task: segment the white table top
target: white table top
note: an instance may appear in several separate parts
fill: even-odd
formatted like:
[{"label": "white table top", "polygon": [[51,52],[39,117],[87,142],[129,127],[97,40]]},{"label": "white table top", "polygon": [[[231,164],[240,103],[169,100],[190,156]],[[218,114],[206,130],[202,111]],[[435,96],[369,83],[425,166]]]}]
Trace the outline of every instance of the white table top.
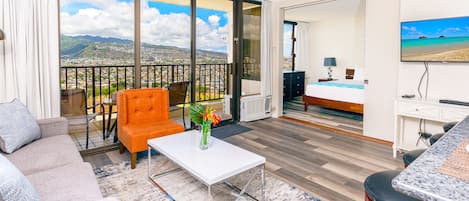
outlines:
[{"label": "white table top", "polygon": [[200,150],[198,146],[201,134],[194,130],[149,140],[148,141],[149,146],[161,153],[196,177],[202,182],[207,185],[211,185],[222,181],[233,176],[265,163],[266,159],[261,156],[231,144],[218,139],[212,136],[211,139],[211,144],[207,150]]}]

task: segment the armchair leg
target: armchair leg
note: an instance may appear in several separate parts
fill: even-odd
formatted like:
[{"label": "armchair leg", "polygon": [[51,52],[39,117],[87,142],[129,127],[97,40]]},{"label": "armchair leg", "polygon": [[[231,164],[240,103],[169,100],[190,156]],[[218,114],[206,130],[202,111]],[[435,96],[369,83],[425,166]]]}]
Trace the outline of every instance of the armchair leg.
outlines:
[{"label": "armchair leg", "polygon": [[131,153],[131,169],[135,169],[136,167],[137,157],[137,153]]},{"label": "armchair leg", "polygon": [[124,145],[121,143],[119,143],[119,153],[122,154],[124,153]]}]

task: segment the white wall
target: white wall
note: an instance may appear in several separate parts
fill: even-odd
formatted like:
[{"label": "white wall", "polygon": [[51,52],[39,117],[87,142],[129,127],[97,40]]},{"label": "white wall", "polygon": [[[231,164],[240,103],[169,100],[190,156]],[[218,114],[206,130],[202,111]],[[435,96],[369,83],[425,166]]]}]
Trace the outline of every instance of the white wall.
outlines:
[{"label": "white wall", "polygon": [[345,79],[345,68],[363,68],[364,62],[364,37],[365,33],[364,20],[364,10],[358,17],[354,17],[326,20],[310,23],[311,36],[311,55],[310,59],[311,63],[307,72],[307,82],[315,81],[319,78],[327,78],[328,68],[323,66],[324,57],[335,57],[337,61],[337,67],[332,68],[333,73],[332,78]]},{"label": "white wall", "polygon": [[[428,97],[432,99],[452,99],[465,101],[469,101],[469,90],[464,89],[469,85],[469,80],[467,75],[469,75],[469,64],[430,63],[429,71],[430,75]],[[401,1],[400,10],[400,20],[404,21],[452,17],[465,16],[469,16],[469,1],[465,0],[407,0]],[[424,70],[423,63],[400,63],[399,68],[399,76],[398,95],[407,94],[417,94],[417,87],[420,77]],[[418,126],[417,120],[408,119],[404,131],[407,138],[405,141],[406,144],[415,144],[417,138]],[[442,132],[441,124],[429,122],[427,127],[427,131],[434,132]]]},{"label": "white wall", "polygon": [[[394,99],[404,93],[416,93],[418,80],[423,70],[422,64],[400,63],[400,21],[432,18],[451,17],[469,15],[469,0],[411,0],[401,1],[379,0],[367,0],[366,4],[365,33],[365,55],[364,64],[365,76],[369,83],[365,88],[364,135],[380,139],[391,141],[393,136],[394,118]],[[431,63],[430,68],[429,98],[448,98],[469,101],[469,90],[464,90],[464,86],[469,86],[469,81],[467,77],[469,70],[469,64],[439,64]],[[405,134],[410,139],[404,139],[410,144],[415,144],[415,135],[411,135],[417,131],[417,125],[415,121],[407,121],[406,125]],[[289,0],[277,0],[277,6],[281,7],[310,2],[315,2],[315,0],[303,0],[299,1]],[[281,84],[278,77],[278,72],[274,72],[274,89],[281,89]],[[428,122],[429,131],[442,131],[438,124]],[[278,38],[273,41],[276,46],[282,41]],[[272,97],[280,101],[281,97]],[[277,25],[273,31],[278,31]]]},{"label": "white wall", "polygon": [[365,88],[364,121],[364,135],[385,140],[392,141],[394,126],[394,114],[393,103],[397,94],[399,61],[399,34],[400,30],[399,25],[399,1],[391,0],[368,0],[366,4],[365,35],[365,76],[369,83]]}]

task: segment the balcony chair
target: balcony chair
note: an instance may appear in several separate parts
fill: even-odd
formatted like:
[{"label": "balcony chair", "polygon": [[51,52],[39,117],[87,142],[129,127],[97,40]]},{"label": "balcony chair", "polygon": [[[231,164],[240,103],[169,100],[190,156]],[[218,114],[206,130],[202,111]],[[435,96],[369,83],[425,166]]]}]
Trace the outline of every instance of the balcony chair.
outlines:
[{"label": "balcony chair", "polygon": [[67,89],[65,90],[61,90],[61,116],[66,118],[68,120],[69,124],[73,126],[84,125],[86,126],[86,149],[88,149],[89,143],[89,125],[90,121],[96,118],[97,113],[93,113],[89,114],[87,110],[93,108],[88,106],[86,92],[84,89]]},{"label": "balcony chair", "polygon": [[155,138],[183,132],[185,130],[183,126],[170,119],[169,112],[169,94],[168,90],[159,88],[154,88],[152,89],[136,89],[120,91],[117,96],[118,120],[118,139],[120,142],[120,153],[123,153],[125,147],[131,154],[131,167],[133,170],[136,166],[138,152],[146,151],[148,149],[147,140]]},{"label": "balcony chair", "polygon": [[[364,183],[365,189],[365,201],[416,201],[417,199],[412,198],[394,190],[392,187],[392,179],[398,175],[401,172],[392,170],[388,171],[378,172],[367,177]],[[416,150],[410,151],[403,155],[403,160],[406,167],[422,154],[426,149],[418,149]],[[436,134],[429,138],[431,145],[432,145],[445,134]],[[445,133],[447,132],[457,124],[457,122],[452,122],[444,125],[443,129]]]},{"label": "balcony chair", "polygon": [[182,111],[182,117],[184,128],[186,128],[185,115],[185,106],[187,94],[188,87],[190,83],[189,81],[184,81],[186,82],[180,82],[172,83],[170,84],[168,89],[169,93],[170,111],[174,111],[180,108],[177,105],[183,104]]}]

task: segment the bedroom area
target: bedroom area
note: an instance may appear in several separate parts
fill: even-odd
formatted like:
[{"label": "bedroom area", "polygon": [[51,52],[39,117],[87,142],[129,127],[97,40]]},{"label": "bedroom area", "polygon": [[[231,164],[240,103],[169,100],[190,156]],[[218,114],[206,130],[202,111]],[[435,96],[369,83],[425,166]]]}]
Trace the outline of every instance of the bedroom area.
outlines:
[{"label": "bedroom area", "polygon": [[365,86],[364,74],[365,20],[365,0],[349,0],[347,1],[323,1],[317,4],[311,4],[285,9],[284,35],[283,50],[284,57],[283,70],[283,117],[296,120],[348,134],[363,135],[364,90]]}]

